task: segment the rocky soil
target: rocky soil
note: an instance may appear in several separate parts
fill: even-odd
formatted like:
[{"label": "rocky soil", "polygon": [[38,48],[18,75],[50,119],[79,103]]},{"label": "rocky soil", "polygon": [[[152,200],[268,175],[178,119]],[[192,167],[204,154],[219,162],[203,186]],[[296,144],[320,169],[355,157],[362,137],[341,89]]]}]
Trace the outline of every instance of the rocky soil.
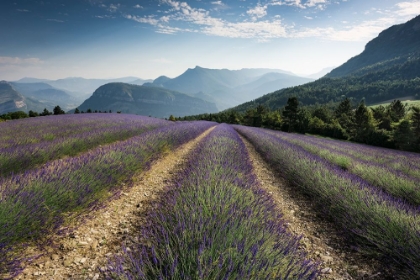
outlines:
[{"label": "rocky soil", "polygon": [[306,251],[309,257],[313,260],[321,264],[321,279],[347,280],[352,279],[393,279],[392,274],[375,259],[370,259],[353,249],[333,223],[325,218],[321,213],[317,212],[317,208],[309,198],[301,194],[297,189],[290,185],[283,179],[276,175],[275,170],[268,165],[256,151],[255,149],[246,139],[242,138],[248,150],[257,177],[262,187],[268,191],[272,196],[279,210],[283,215],[289,230],[294,234],[302,237],[301,244],[301,248]]},{"label": "rocky soil", "polygon": [[56,280],[65,279],[101,279],[97,269],[106,265],[108,258],[120,251],[122,243],[126,245],[131,238],[133,229],[137,227],[146,206],[151,201],[156,199],[157,195],[173,178],[178,171],[182,168],[185,161],[188,157],[188,153],[193,150],[196,146],[212,129],[212,127],[200,136],[177,149],[165,154],[151,166],[149,170],[134,178],[134,186],[130,188],[124,187],[118,198],[114,199],[103,208],[81,217],[71,225],[64,235],[50,236],[54,244],[42,251],[31,247],[26,254],[39,257],[27,264],[24,271],[15,279],[52,279]]}]

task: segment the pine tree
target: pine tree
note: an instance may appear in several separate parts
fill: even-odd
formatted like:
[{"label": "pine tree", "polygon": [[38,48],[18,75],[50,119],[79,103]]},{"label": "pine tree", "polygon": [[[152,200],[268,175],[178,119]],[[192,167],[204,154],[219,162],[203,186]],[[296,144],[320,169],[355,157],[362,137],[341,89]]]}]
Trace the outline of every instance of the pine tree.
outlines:
[{"label": "pine tree", "polygon": [[405,107],[400,100],[395,100],[388,106],[389,114],[393,122],[399,122],[405,115]]},{"label": "pine tree", "polygon": [[53,111],[54,115],[56,115],[65,114],[65,113],[61,108],[61,107],[57,105],[58,106],[54,107]]},{"label": "pine tree", "polygon": [[367,143],[370,135],[375,129],[375,124],[373,116],[371,111],[365,105],[364,101],[362,101],[359,105],[355,112],[354,123],[354,133],[353,137],[355,141],[365,143]]},{"label": "pine tree", "polygon": [[299,102],[297,98],[298,97],[291,97],[289,98],[288,99],[287,104],[284,109],[282,115],[283,113],[283,122],[285,126],[285,130],[289,132],[294,132],[296,129],[298,121],[299,106]]}]

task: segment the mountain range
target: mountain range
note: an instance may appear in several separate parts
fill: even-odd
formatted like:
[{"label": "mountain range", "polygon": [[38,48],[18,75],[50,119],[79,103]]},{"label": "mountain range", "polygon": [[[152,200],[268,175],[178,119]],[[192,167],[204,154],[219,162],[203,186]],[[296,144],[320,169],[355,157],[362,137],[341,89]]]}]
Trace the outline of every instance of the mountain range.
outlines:
[{"label": "mountain range", "polygon": [[363,100],[368,105],[396,99],[407,100],[420,99],[420,15],[405,23],[393,26],[383,31],[375,38],[368,43],[362,53],[350,59],[342,65],[334,69],[321,79],[299,86],[282,89],[237,106],[231,109],[241,112],[262,105],[274,110],[283,108],[286,104],[289,97],[297,97],[301,104],[305,105],[333,103],[340,102],[346,97],[357,103]]},{"label": "mountain range", "polygon": [[109,83],[98,88],[92,95],[77,108],[85,112],[89,109],[96,111],[122,111],[125,113],[137,114],[162,118],[167,118],[171,115],[180,116],[198,114],[204,112],[218,112],[214,104],[185,94],[163,88],[155,87],[142,86],[124,83]]},{"label": "mountain range", "polygon": [[215,103],[218,109],[222,110],[259,97],[264,94],[270,92],[283,88],[303,84],[314,80],[313,79],[296,76],[293,73],[277,69],[243,69],[239,70],[217,69],[209,69],[196,66],[195,68],[186,70],[183,74],[172,79],[164,76],[159,77],[151,83],[146,83],[145,86],[161,87],[182,92],[207,101]]},{"label": "mountain range", "polygon": [[[69,78],[57,80],[50,80],[31,78],[25,78],[10,83],[15,89],[25,97],[28,104],[27,110],[42,111],[44,107],[51,111],[57,105],[67,111],[77,107],[84,108],[87,103],[91,109],[104,110],[105,107],[115,111],[130,112],[143,112],[143,109],[137,109],[126,104],[116,103],[108,98],[109,103],[106,107],[103,101],[98,100],[98,95],[93,96],[92,92],[107,84],[122,83],[133,85],[144,85],[151,88],[165,89],[168,91],[149,91],[150,94],[158,92],[162,92],[162,99],[166,98],[164,93],[171,91],[186,94],[190,97],[207,102],[205,106],[199,106],[200,110],[208,109],[212,112],[216,112],[258,97],[265,93],[289,86],[293,86],[311,81],[311,79],[297,76],[290,72],[277,69],[243,69],[239,70],[217,69],[208,69],[197,66],[193,69],[189,69],[179,76],[174,78],[162,76],[154,80],[146,80],[133,77],[127,77],[116,79],[97,79]],[[196,113],[203,113],[208,111],[186,110],[182,112],[176,109],[177,115],[182,116],[188,115],[190,111]],[[147,115],[163,116],[162,110],[157,109],[157,114],[152,112]],[[5,106],[3,110],[14,110],[14,108]],[[215,104],[209,107],[207,103]],[[98,104],[93,104],[94,99]],[[140,106],[137,101],[136,106]]]}]

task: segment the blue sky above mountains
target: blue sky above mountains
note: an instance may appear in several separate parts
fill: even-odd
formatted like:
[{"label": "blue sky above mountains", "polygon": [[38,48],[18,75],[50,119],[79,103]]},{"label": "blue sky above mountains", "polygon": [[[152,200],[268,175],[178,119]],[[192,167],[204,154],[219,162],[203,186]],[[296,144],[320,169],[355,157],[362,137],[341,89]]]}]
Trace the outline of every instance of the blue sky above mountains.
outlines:
[{"label": "blue sky above mountains", "polygon": [[377,36],[380,31],[392,25],[402,23],[420,14],[420,0],[368,0],[221,0],[209,1],[189,0],[185,1],[165,0],[140,1],[136,0],[12,0],[0,2],[0,79],[14,80],[26,76],[55,79],[70,76],[79,76],[89,78],[108,78],[126,76],[135,76],[143,78],[155,78],[160,75],[177,76],[187,69],[198,65],[208,68],[224,68],[233,69],[261,67],[283,69],[299,74],[310,74],[330,66],[337,66],[361,52],[368,41]]}]

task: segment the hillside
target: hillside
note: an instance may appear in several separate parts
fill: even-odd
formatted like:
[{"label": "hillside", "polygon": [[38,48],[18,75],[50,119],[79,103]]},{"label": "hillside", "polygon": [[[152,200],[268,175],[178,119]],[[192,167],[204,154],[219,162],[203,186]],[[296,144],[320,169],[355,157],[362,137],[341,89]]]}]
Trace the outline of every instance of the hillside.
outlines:
[{"label": "hillside", "polygon": [[[50,85],[46,83],[38,82],[40,83],[18,83],[14,82],[10,84],[20,93],[27,98],[37,101],[43,104],[43,108],[40,109],[46,108],[51,111],[54,107],[58,105],[64,110],[68,110],[73,109],[84,100],[70,95],[66,91],[55,88]],[[35,111],[40,111],[39,109]]]},{"label": "hillside", "polygon": [[243,69],[239,70],[217,69],[208,69],[197,66],[193,69],[189,69],[179,76],[172,79],[165,76],[158,77],[153,83],[148,83],[147,86],[161,87],[189,94],[196,97],[215,103],[218,109],[222,110],[259,97],[266,93],[286,87],[302,84],[312,81],[312,79],[296,76],[292,73],[276,69]]},{"label": "hillside", "polygon": [[152,80],[146,80],[140,79],[136,77],[126,77],[114,79],[87,79],[79,77],[70,77],[62,79],[55,80],[51,80],[31,78],[26,77],[19,80],[16,82],[21,84],[26,83],[44,83],[49,85],[57,89],[65,91],[74,97],[79,98],[83,97],[84,100],[91,95],[97,88],[108,83],[117,82],[131,83],[135,84],[140,85],[146,82],[150,82]]},{"label": "hillside", "polygon": [[11,84],[5,81],[0,81],[0,114],[4,114],[9,112],[22,111],[26,111],[27,109],[27,105],[25,102],[25,98],[18,92],[13,88]]},{"label": "hillside", "polygon": [[333,70],[323,78],[316,81],[299,86],[279,90],[233,108],[241,112],[259,105],[263,105],[272,109],[280,109],[285,105],[289,97],[296,96],[303,105],[322,104],[330,102],[339,102],[346,97],[357,103],[364,98],[366,104],[379,103],[383,101],[397,99],[420,99],[420,15],[404,24],[393,26],[380,33],[378,37],[370,41],[363,52],[342,65]]},{"label": "hillside", "polygon": [[420,17],[419,15],[406,23],[392,26],[379,34],[378,37],[370,41],[366,46],[364,51],[357,56],[352,58],[341,66],[336,68],[327,75],[327,77],[341,77],[349,75],[362,75],[373,70],[399,65],[416,58],[418,59],[420,55]]},{"label": "hillside", "polygon": [[112,110],[113,112],[120,111],[124,113],[136,114],[157,117],[182,116],[207,112],[216,112],[217,110],[214,104],[181,93],[158,87],[153,87],[141,86],[123,83],[109,83],[98,88],[92,95],[77,108],[82,111],[93,110],[107,111]]}]

